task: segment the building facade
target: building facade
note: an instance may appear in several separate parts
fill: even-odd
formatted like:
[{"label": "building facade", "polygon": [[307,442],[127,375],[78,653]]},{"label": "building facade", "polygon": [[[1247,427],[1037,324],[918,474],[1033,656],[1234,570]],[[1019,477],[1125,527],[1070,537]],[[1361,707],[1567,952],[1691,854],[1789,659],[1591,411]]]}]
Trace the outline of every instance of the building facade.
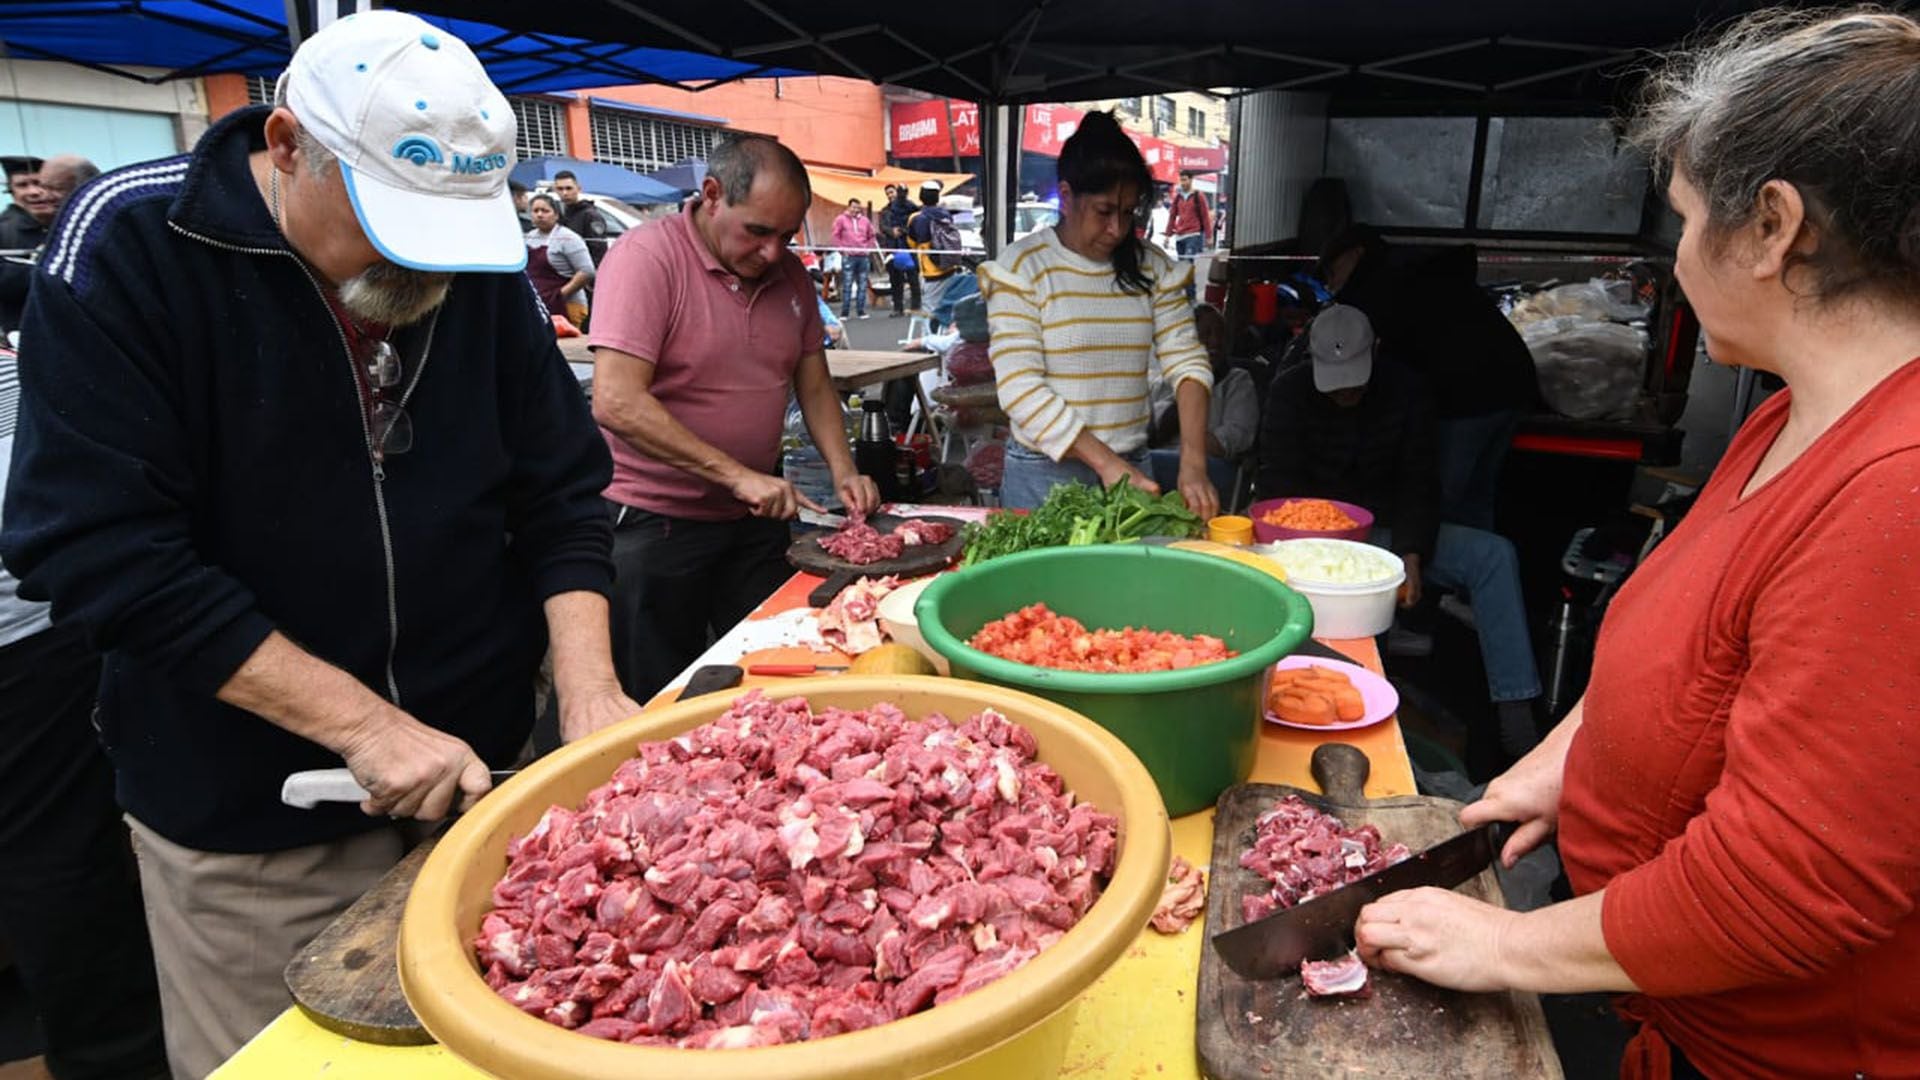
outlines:
[{"label": "building facade", "polygon": [[[191,79],[149,84],[64,62],[0,59],[0,138],[0,154],[27,154],[44,157],[62,153],[79,153],[104,169],[172,155],[192,146],[208,125],[209,109],[202,80]],[[135,68],[143,74],[164,73]]]}]

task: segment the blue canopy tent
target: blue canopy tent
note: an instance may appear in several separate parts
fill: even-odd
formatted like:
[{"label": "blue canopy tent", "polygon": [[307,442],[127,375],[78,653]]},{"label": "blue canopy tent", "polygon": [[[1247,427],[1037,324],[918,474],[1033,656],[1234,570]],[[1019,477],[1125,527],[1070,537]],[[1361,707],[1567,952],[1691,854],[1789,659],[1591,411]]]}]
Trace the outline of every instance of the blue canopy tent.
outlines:
[{"label": "blue canopy tent", "polygon": [[707,163],[702,159],[688,158],[649,174],[654,179],[669,186],[691,192],[698,189],[707,174]]},{"label": "blue canopy tent", "polygon": [[[292,52],[287,13],[292,9],[302,38],[311,30],[313,0],[13,0],[0,6],[0,50],[14,58],[63,61],[150,83],[222,72],[272,77],[284,68]],[[470,44],[501,91],[511,94],[547,92],[595,86],[652,83],[697,90],[742,78],[804,74],[798,70],[668,49],[606,43],[530,30],[520,31],[450,16],[422,16]],[[136,67],[160,69],[157,73],[131,70]]]},{"label": "blue canopy tent", "polygon": [[612,164],[584,161],[566,157],[551,156],[523,160],[512,169],[511,178],[531,188],[551,179],[560,171],[569,171],[574,173],[582,189],[597,195],[609,196],[634,205],[677,203],[686,192],[655,179]]}]

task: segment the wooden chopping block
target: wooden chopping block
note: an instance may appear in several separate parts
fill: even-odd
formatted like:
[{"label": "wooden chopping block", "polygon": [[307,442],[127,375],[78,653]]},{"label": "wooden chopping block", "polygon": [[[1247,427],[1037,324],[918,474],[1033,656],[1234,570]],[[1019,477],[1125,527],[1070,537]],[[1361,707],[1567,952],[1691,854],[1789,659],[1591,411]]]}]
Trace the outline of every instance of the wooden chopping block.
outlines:
[{"label": "wooden chopping block", "polygon": [[401,918],[411,887],[439,835],[438,831],[414,849],[290,961],[283,976],[298,1007],[318,1026],[359,1041],[390,1046],[423,1045],[433,1042],[403,997],[397,970],[397,939]]},{"label": "wooden chopping block", "polygon": [[[1562,1079],[1563,1074],[1537,996],[1531,993],[1469,994],[1437,988],[1414,978],[1372,969],[1370,998],[1308,999],[1297,975],[1262,981],[1247,980],[1230,970],[1209,943],[1203,945],[1197,997],[1197,1046],[1207,1074],[1219,1080],[1273,1080],[1348,1077],[1370,1080],[1422,1080],[1444,1076]],[[1287,794],[1297,795],[1350,826],[1374,823],[1386,843],[1400,842],[1417,851],[1459,834],[1459,802],[1431,797],[1366,798],[1363,792],[1370,765],[1361,750],[1330,742],[1316,749],[1310,764],[1321,793],[1281,785],[1249,784],[1229,788],[1217,803],[1205,932],[1209,936],[1241,925],[1241,896],[1267,891],[1268,882],[1238,865],[1241,854],[1251,846],[1256,819]],[[1457,890],[1494,904],[1505,904],[1497,879],[1490,868]]]}]

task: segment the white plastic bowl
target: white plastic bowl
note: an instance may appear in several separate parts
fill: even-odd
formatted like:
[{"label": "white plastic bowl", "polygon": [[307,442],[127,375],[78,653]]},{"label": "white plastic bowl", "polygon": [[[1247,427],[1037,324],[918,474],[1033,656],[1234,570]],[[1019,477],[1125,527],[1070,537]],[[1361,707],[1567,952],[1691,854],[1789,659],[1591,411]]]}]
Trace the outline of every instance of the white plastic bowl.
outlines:
[{"label": "white plastic bowl", "polygon": [[950,671],[948,661],[928,645],[920,631],[915,611],[915,603],[937,575],[929,575],[906,583],[882,598],[877,608],[877,617],[882,629],[893,641],[913,648],[929,660],[940,674],[945,675]]},{"label": "white plastic bowl", "polygon": [[[1287,584],[1307,599],[1314,613],[1314,636],[1322,638],[1362,638],[1386,632],[1392,624],[1400,587],[1406,579],[1403,560],[1384,549],[1356,541],[1333,539],[1285,540],[1254,549],[1288,570]],[[1379,564],[1383,575],[1367,581],[1342,583],[1318,581],[1296,572],[1300,552],[1328,548],[1350,548],[1358,559]]]}]

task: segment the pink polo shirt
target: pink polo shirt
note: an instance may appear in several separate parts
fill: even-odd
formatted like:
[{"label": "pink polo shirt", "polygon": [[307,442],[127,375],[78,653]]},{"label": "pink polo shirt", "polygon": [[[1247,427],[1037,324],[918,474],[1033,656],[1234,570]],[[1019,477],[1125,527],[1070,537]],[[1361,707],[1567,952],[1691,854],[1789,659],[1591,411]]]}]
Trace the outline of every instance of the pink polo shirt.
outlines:
[{"label": "pink polo shirt", "polygon": [[[802,355],[819,350],[824,334],[812,281],[791,252],[756,283],[743,281],[722,267],[694,227],[695,198],[680,215],[651,222],[615,243],[597,271],[590,345],[625,352],[655,364],[651,392],[674,418],[701,438],[749,468],[770,474],[775,469],[794,372]],[[745,517],[749,509],[725,489],[646,455],[615,433],[602,429],[614,460],[614,476],[604,495],[614,501],[672,517],[719,521]]]}]

